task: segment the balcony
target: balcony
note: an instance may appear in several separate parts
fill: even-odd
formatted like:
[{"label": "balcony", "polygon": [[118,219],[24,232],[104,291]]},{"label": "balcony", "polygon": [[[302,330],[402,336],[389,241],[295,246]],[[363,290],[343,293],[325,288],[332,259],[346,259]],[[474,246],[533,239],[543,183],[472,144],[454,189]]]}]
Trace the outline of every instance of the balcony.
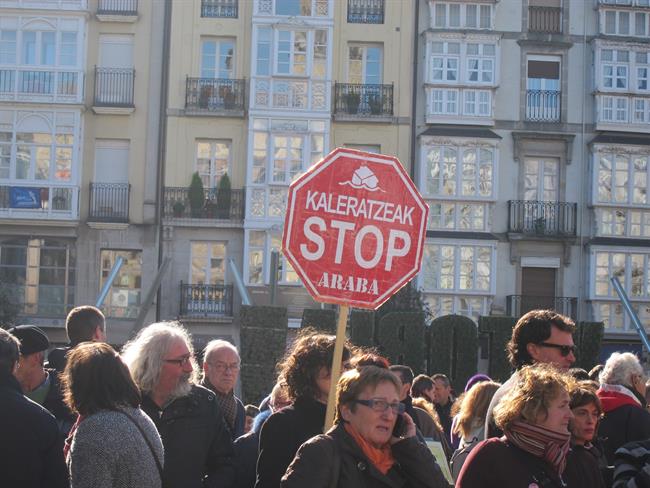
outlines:
[{"label": "balcony", "polygon": [[233,312],[233,286],[221,284],[188,284],[181,282],[180,287],[180,315],[184,317],[207,317],[222,316],[231,317]]},{"label": "balcony", "polygon": [[90,183],[90,204],[88,220],[94,222],[128,223],[129,219],[129,207],[130,185],[127,183],[123,184],[113,183]]},{"label": "balcony", "polygon": [[24,184],[14,184],[10,185],[0,185],[0,218],[74,220],[78,219],[78,186],[51,186],[47,187],[31,186]]},{"label": "balcony", "polygon": [[214,115],[219,113],[232,116],[243,116],[245,108],[245,89],[246,83],[244,79],[228,79],[194,78],[186,77],[186,89],[185,108],[186,112],[190,112]]},{"label": "balcony", "polygon": [[562,9],[559,7],[549,7],[531,6],[528,10],[529,17],[528,20],[528,31],[531,32],[547,34],[562,34],[561,15]]},{"label": "balcony", "polygon": [[257,109],[280,109],[310,111],[317,111],[329,113],[331,88],[329,81],[298,78],[282,78],[278,77],[268,78],[255,77],[252,81],[251,89],[253,93],[252,100],[253,107]]},{"label": "balcony", "polygon": [[238,17],[238,0],[201,0],[201,17],[206,18],[232,18],[234,19]]},{"label": "balcony", "polygon": [[223,192],[216,189],[204,189],[203,204],[192,207],[189,195],[189,189],[185,187],[165,187],[163,199],[163,218],[179,221],[194,222],[198,220],[218,220],[241,221],[244,217],[245,193],[243,189],[234,189],[227,192]]},{"label": "balcony", "polygon": [[508,232],[547,237],[575,237],[577,226],[577,203],[510,200],[508,204],[509,209],[508,220]]},{"label": "balcony", "polygon": [[87,10],[87,0],[4,0],[0,3],[3,8],[11,8],[30,9],[66,11],[83,11]]},{"label": "balcony", "polygon": [[537,90],[527,90],[526,95],[526,112],[525,116],[527,121],[538,122],[560,122],[561,114],[561,91]]},{"label": "balcony", "polygon": [[128,114],[134,112],[134,84],[135,70],[131,68],[117,68],[95,67],[95,74],[94,97],[93,110],[97,113],[120,114]]},{"label": "balcony", "polygon": [[128,17],[130,21],[134,16],[137,21],[138,9],[138,0],[99,0],[98,4],[97,13],[98,19],[102,21],[121,21],[125,20],[124,17]]},{"label": "balcony", "polygon": [[82,103],[83,89],[83,71],[63,71],[30,67],[29,69],[17,68],[0,68],[0,101],[13,101],[59,103]]},{"label": "balcony", "polygon": [[534,296],[522,295],[510,295],[506,297],[506,315],[513,317],[519,317],[531,310],[540,309],[550,309],[575,320],[577,309],[577,298],[573,297]]},{"label": "balcony", "polygon": [[384,0],[348,0],[347,19],[348,23],[377,24],[384,24]]},{"label": "balcony", "polygon": [[393,85],[367,84],[348,84],[336,83],[335,88],[335,100],[334,113],[337,118],[361,118],[365,119],[372,118],[389,118],[393,116]]}]

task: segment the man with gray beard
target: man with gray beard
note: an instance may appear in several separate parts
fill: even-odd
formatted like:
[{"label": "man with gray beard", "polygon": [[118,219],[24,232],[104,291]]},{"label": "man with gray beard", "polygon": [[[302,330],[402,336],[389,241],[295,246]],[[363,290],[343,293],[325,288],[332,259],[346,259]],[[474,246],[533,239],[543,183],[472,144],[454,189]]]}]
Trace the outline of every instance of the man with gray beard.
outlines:
[{"label": "man with gray beard", "polygon": [[154,422],[163,442],[164,452],[163,488],[227,488],[234,485],[233,447],[229,432],[213,392],[197,384],[197,366],[193,354],[193,347],[188,332],[177,322],[162,322],[152,324],[141,331],[136,338],[124,346],[122,356],[142,394],[142,408]]}]

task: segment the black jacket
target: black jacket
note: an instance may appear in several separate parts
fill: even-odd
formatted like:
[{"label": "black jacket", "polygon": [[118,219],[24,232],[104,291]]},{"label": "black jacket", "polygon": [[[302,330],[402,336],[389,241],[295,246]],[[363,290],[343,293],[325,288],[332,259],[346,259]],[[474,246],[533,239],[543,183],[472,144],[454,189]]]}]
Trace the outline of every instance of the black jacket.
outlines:
[{"label": "black jacket", "polygon": [[571,448],[567,458],[566,468],[563,474],[564,479],[570,488],[605,488],[605,483],[599,466],[598,459],[599,453],[593,448],[586,448],[583,446],[576,445]]},{"label": "black jacket", "polygon": [[323,433],[326,411],[326,405],[313,399],[297,398],[294,404],[275,413],[266,420],[260,434],[259,455],[257,467],[257,480],[255,488],[279,488],[281,478],[301,445],[310,438]]},{"label": "black jacket", "polygon": [[614,464],[615,453],[617,449],[630,442],[644,440],[650,438],[650,413],[640,406],[626,404],[610,411],[606,412],[598,427],[598,435],[602,440],[605,456],[610,465]]},{"label": "black jacket", "polygon": [[404,439],[391,446],[391,451],[396,462],[386,475],[382,474],[367,458],[352,437],[348,434],[343,425],[337,425],[326,434],[312,438],[303,444],[296,455],[281,483],[282,488],[328,488],[333,485],[339,488],[448,488],[448,484],[428,448],[414,437]]},{"label": "black jacket", "polygon": [[46,367],[53,369],[60,373],[64,371],[67,361],[66,354],[74,347],[70,345],[65,347],[60,348],[56,348],[49,352],[47,360]]},{"label": "black jacket", "polygon": [[614,481],[613,488],[650,488],[650,440],[629,443],[618,449],[616,453]]},{"label": "black jacket", "polygon": [[50,386],[42,406],[54,415],[62,435],[66,438],[76,419],[76,417],[63,401],[63,396],[59,376],[57,371],[53,369],[47,369],[50,381]]},{"label": "black jacket", "polygon": [[231,439],[222,414],[218,408],[214,394],[201,386],[193,385],[191,391],[187,396],[174,400],[162,410],[148,396],[144,395],[141,407],[153,421],[157,428],[164,446],[164,465],[163,488],[231,488],[234,483],[233,448]]},{"label": "black jacket", "polygon": [[0,485],[8,487],[33,488],[65,488],[69,486],[67,467],[63,455],[63,438],[59,432],[55,418],[42,407],[24,396],[16,379],[10,375],[0,376]]}]

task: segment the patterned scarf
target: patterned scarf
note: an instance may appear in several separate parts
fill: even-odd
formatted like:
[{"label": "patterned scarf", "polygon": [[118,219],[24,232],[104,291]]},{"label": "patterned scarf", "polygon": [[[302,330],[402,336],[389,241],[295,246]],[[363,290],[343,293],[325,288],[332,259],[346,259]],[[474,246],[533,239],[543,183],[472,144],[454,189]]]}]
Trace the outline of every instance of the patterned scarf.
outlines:
[{"label": "patterned scarf", "polygon": [[234,392],[232,391],[227,394],[223,394],[215,390],[216,400],[218,404],[231,431],[234,431],[236,415],[237,415],[237,403],[235,399]]},{"label": "patterned scarf", "polygon": [[543,459],[551,465],[558,476],[561,476],[566,466],[566,457],[570,448],[570,433],[559,433],[540,426],[521,421],[514,421],[510,426],[508,430],[504,431],[505,437],[515,446],[527,452]]}]

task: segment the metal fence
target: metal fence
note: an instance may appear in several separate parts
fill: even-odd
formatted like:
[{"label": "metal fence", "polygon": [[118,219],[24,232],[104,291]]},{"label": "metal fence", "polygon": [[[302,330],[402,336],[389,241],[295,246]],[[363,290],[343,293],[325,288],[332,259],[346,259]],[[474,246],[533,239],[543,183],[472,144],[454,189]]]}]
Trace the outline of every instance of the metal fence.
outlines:
[{"label": "metal fence", "polygon": [[384,0],[348,0],[347,20],[349,23],[380,24],[384,24],[384,16],[385,4]]},{"label": "metal fence", "polygon": [[201,17],[226,18],[238,18],[238,0],[201,0]]},{"label": "metal fence", "polygon": [[245,191],[241,189],[232,189],[226,192],[215,189],[204,189],[201,204],[193,207],[191,202],[188,187],[165,187],[163,199],[163,217],[183,220],[200,219],[243,220],[245,203]]},{"label": "metal fence", "polygon": [[531,32],[548,33],[562,33],[561,16],[562,9],[559,7],[547,7],[531,6],[528,11],[529,15],[529,26],[528,30]]},{"label": "metal fence", "polygon": [[99,0],[97,14],[102,15],[126,15],[130,16],[137,15],[138,9],[138,0]]},{"label": "metal fence", "polygon": [[114,183],[90,183],[90,199],[89,220],[101,222],[129,222],[129,217],[130,184],[126,183],[124,184]]},{"label": "metal fence", "polygon": [[561,115],[561,92],[550,90],[527,90],[526,95],[526,119],[530,121],[536,121],[559,122]]},{"label": "metal fence", "polygon": [[335,102],[334,112],[337,114],[344,114],[362,117],[385,117],[393,115],[393,85],[371,84],[351,84],[337,83],[335,86]]},{"label": "metal fence", "polygon": [[186,77],[186,96],[185,105],[186,109],[209,112],[228,111],[243,111],[245,107],[245,89],[246,83],[244,79],[193,78]]},{"label": "metal fence", "polygon": [[180,287],[180,301],[181,299],[180,312],[180,316],[232,316],[233,306],[233,285],[199,284],[188,284],[181,282]]},{"label": "metal fence", "polygon": [[537,309],[550,309],[574,319],[576,318],[577,304],[577,298],[573,297],[534,296],[524,295],[510,295],[506,297],[506,311],[508,316],[519,317],[529,311]]},{"label": "metal fence", "polygon": [[508,221],[508,232],[540,235],[545,236],[575,236],[577,231],[577,203],[538,201],[512,200],[507,203],[509,208]]},{"label": "metal fence", "polygon": [[115,107],[134,107],[134,84],[135,70],[131,68],[117,68],[95,67],[95,81],[94,106]]}]

